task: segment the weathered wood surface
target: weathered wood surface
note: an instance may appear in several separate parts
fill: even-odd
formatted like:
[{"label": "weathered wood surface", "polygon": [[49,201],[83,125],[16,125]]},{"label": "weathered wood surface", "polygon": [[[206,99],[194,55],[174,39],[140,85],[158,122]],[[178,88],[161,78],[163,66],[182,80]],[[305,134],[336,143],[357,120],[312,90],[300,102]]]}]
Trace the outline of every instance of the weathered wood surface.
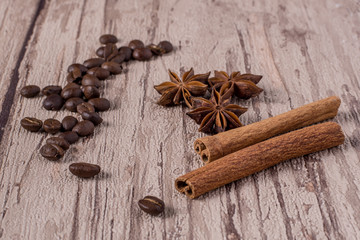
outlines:
[{"label": "weathered wood surface", "polygon": [[[343,0],[259,1],[115,1],[75,0],[53,1],[19,1],[1,0],[0,5],[0,93],[1,119],[0,174],[0,239],[360,239],[360,130],[359,126],[360,98],[359,54],[360,46],[360,5],[358,1]],[[342,100],[339,114],[335,119],[343,128],[346,138],[343,146],[289,161],[214,191],[196,200],[189,200],[174,189],[175,177],[203,165],[192,149],[193,140],[203,135],[198,133],[196,124],[187,116],[185,107],[163,108],[155,104],[159,96],[152,86],[168,79],[167,70],[182,71],[194,66],[195,72],[218,70],[250,72],[264,75],[259,85],[266,91],[255,99],[237,102],[250,109],[240,119],[245,125],[328,96],[337,94]],[[28,84],[36,84],[43,87],[49,84],[64,84],[67,66],[75,61],[82,61],[94,55],[94,50],[99,46],[98,37],[104,33],[115,33],[121,40],[120,44],[125,44],[132,39],[139,38],[148,43],[168,39],[176,45],[177,51],[146,63],[130,63],[126,74],[119,75],[107,81],[103,93],[113,104],[111,110],[102,114],[105,122],[92,137],[79,142],[69,150],[63,160],[57,163],[45,161],[38,152],[47,135],[29,133],[20,128],[20,119],[26,116],[33,116],[44,120],[51,117],[62,119],[68,112],[48,112],[41,108],[42,98],[28,99],[21,98],[18,93],[21,87]],[[103,172],[97,179],[80,180],[67,171],[69,164],[77,161],[96,163],[102,166]],[[139,210],[137,200],[147,194],[161,197],[167,205],[166,213],[158,217],[150,217]]]}]

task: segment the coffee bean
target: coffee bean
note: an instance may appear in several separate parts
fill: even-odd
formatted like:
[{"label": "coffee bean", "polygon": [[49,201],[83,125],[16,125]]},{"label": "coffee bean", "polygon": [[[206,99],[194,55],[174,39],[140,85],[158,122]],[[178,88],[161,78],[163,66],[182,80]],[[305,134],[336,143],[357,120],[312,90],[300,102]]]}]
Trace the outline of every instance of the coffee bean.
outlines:
[{"label": "coffee bean", "polygon": [[115,57],[110,59],[110,62],[115,62],[119,64],[122,64],[120,63],[124,62],[125,58],[125,54],[121,53],[118,53]]},{"label": "coffee bean", "polygon": [[44,99],[43,103],[43,107],[47,110],[60,110],[62,107],[64,103],[64,100],[60,95],[56,94],[51,94]]},{"label": "coffee bean", "polygon": [[38,132],[41,128],[43,124],[41,120],[34,118],[28,117],[24,117],[20,122],[21,126],[25,129],[31,132]]},{"label": "coffee bean", "polygon": [[83,120],[85,121],[81,121],[71,130],[75,132],[80,136],[87,136],[93,133],[94,131],[94,125],[91,121],[87,120]]},{"label": "coffee bean", "polygon": [[48,144],[55,144],[59,146],[63,149],[65,150],[69,149],[70,145],[64,138],[58,137],[51,137],[46,140],[47,145]]},{"label": "coffee bean", "polygon": [[92,164],[81,162],[77,163],[74,163],[69,166],[69,169],[71,173],[79,177],[84,178],[88,178],[92,177],[96,175],[100,172],[101,169],[99,165]]},{"label": "coffee bean", "polygon": [[124,54],[125,58],[124,62],[125,61],[127,61],[131,60],[132,56],[132,49],[126,46],[123,46],[118,49],[119,54]]},{"label": "coffee bean", "polygon": [[60,95],[62,90],[61,86],[54,85],[50,85],[45,87],[42,89],[42,94],[48,96],[52,94],[56,94]]},{"label": "coffee bean", "polygon": [[102,68],[107,70],[111,73],[114,74],[118,74],[122,72],[122,68],[120,64],[115,62],[104,62],[101,66]]},{"label": "coffee bean", "polygon": [[75,117],[71,116],[68,116],[64,117],[61,123],[62,125],[62,129],[65,131],[71,131],[74,126],[78,123],[78,121]]},{"label": "coffee bean", "polygon": [[136,48],[133,52],[133,54],[132,55],[135,60],[144,61],[150,60],[153,55],[151,50],[147,48]]},{"label": "coffee bean", "polygon": [[75,79],[75,81],[79,81],[78,80],[82,78],[80,77],[84,74],[83,73],[79,67],[74,67],[73,71],[69,73],[71,74],[73,79]]},{"label": "coffee bean", "polygon": [[144,43],[140,40],[135,39],[135,40],[130,41],[130,42],[128,46],[133,50],[139,48],[143,48],[145,47]]},{"label": "coffee bean", "polygon": [[48,119],[44,121],[43,126],[44,131],[51,134],[55,134],[60,131],[61,127],[61,122],[55,119]]},{"label": "coffee bean", "polygon": [[101,124],[99,123],[103,122],[103,120],[99,115],[98,113],[92,112],[83,112],[81,115],[84,120],[88,120],[92,122],[95,126]]},{"label": "coffee bean", "polygon": [[100,95],[100,93],[98,88],[94,86],[84,86],[82,89],[83,93],[86,99],[87,97],[87,99],[98,98]]},{"label": "coffee bean", "polygon": [[84,112],[95,112],[95,109],[93,105],[87,102],[84,102],[80,104],[77,107],[77,111],[80,115]]},{"label": "coffee bean", "polygon": [[59,160],[60,158],[64,156],[65,152],[59,145],[55,144],[45,144],[40,150],[40,154],[45,158],[49,160],[54,161]]},{"label": "coffee bean", "polygon": [[105,60],[111,59],[110,58],[115,56],[118,52],[118,50],[115,44],[109,43],[110,44],[106,44],[104,50],[104,56]]},{"label": "coffee bean", "polygon": [[110,108],[110,104],[109,100],[108,100],[105,98],[93,98],[88,101],[89,104],[93,105],[96,111],[106,111]]},{"label": "coffee bean", "polygon": [[74,98],[76,97],[81,98],[82,96],[82,92],[80,88],[76,88],[75,87],[71,88],[66,88],[62,90],[61,95],[65,100],[69,99],[70,98]]},{"label": "coffee bean", "polygon": [[165,50],[161,48],[154,44],[150,44],[145,47],[149,49],[150,49],[154,56],[155,55],[161,55],[165,53]]},{"label": "coffee bean", "polygon": [[100,43],[104,44],[111,43],[116,43],[118,41],[117,37],[111,34],[105,34],[101,36],[100,37],[99,39]]},{"label": "coffee bean", "polygon": [[96,55],[99,57],[104,58],[104,47],[99,47],[96,51]]},{"label": "coffee bean", "polygon": [[164,211],[165,205],[163,201],[156,197],[152,196],[147,196],[142,199],[138,201],[138,204],[141,209],[145,212],[152,215],[158,215]]},{"label": "coffee bean", "polygon": [[70,73],[78,69],[83,73],[84,73],[88,70],[84,65],[77,63],[73,63],[75,64],[71,64],[68,68],[67,71]]},{"label": "coffee bean", "polygon": [[88,74],[93,75],[98,78],[98,79],[103,80],[109,77],[110,73],[109,71],[104,69],[100,67],[94,67],[96,68],[92,68],[87,71]]},{"label": "coffee bean", "polygon": [[88,68],[89,69],[94,67],[98,67],[101,66],[102,62],[103,64],[105,60],[102,58],[89,58],[91,59],[86,59],[88,60],[84,61],[84,66]]},{"label": "coffee bean", "polygon": [[77,84],[73,82],[72,83],[68,83],[68,84],[64,86],[63,91],[64,89],[73,88],[80,88],[80,85]]},{"label": "coffee bean", "polygon": [[77,110],[77,106],[80,104],[84,102],[85,101],[81,98],[79,98],[75,97],[77,98],[72,98],[68,99],[65,103],[65,108],[70,111],[72,112],[76,112]]},{"label": "coffee bean", "polygon": [[89,74],[87,74],[83,77],[82,82],[82,86],[94,86],[98,88],[101,87],[101,83],[97,77],[93,75]]},{"label": "coffee bean", "polygon": [[34,97],[39,94],[40,90],[40,88],[38,86],[34,85],[27,85],[29,86],[24,86],[20,91],[20,93],[23,97],[30,98]]},{"label": "coffee bean", "polygon": [[158,45],[158,47],[164,50],[164,53],[168,53],[172,51],[173,49],[173,45],[168,41],[161,41]]},{"label": "coffee bean", "polygon": [[72,144],[76,142],[77,140],[78,142],[79,137],[77,133],[72,131],[68,131],[66,132],[61,133],[60,132],[59,137],[63,138],[70,144]]},{"label": "coffee bean", "polygon": [[75,78],[74,78],[72,73],[68,73],[67,78],[66,76],[66,81],[69,83],[79,83],[81,81],[81,77]]}]

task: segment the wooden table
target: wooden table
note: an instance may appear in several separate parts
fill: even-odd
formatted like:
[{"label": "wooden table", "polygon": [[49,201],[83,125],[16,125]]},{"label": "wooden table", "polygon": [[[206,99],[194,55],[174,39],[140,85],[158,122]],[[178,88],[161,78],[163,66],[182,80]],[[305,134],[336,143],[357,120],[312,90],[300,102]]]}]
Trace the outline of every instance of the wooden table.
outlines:
[{"label": "wooden table", "polygon": [[[360,131],[359,124],[360,100],[360,57],[360,2],[347,0],[255,1],[159,1],[122,1],[68,0],[60,1],[28,0],[1,0],[0,5],[0,74],[1,138],[0,239],[280,239],[360,239]],[[174,178],[203,165],[192,149],[194,139],[205,135],[197,132],[198,125],[185,114],[189,110],[184,106],[165,108],[157,105],[158,93],[153,89],[154,85],[168,80],[167,69],[183,72],[193,66],[197,74],[217,70],[249,72],[265,76],[258,85],[265,90],[259,97],[246,101],[234,101],[250,110],[239,118],[246,125],[332,95],[338,95],[342,101],[338,116],[334,120],[342,126],[346,136],[345,145],[289,161],[211,192],[195,200],[189,200],[174,189]],[[94,55],[94,50],[99,46],[98,37],[105,33],[115,33],[120,39],[120,45],[126,45],[130,40],[138,38],[147,43],[169,40],[176,46],[176,52],[145,62],[133,62],[126,65],[128,72],[105,81],[103,96],[109,98],[112,104],[111,110],[102,114],[105,121],[91,137],[83,139],[73,146],[60,162],[50,162],[41,157],[39,150],[48,136],[42,133],[29,133],[20,127],[20,120],[25,116],[62,119],[69,111],[51,112],[41,108],[43,97],[27,99],[20,96],[19,91],[24,85],[35,84],[42,87],[52,84],[65,85],[66,69],[72,62],[81,62]],[[80,161],[100,164],[104,172],[94,179],[82,180],[68,172],[68,164]],[[138,208],[137,201],[145,195],[154,195],[163,199],[167,207],[165,213],[158,217],[151,217]]]}]

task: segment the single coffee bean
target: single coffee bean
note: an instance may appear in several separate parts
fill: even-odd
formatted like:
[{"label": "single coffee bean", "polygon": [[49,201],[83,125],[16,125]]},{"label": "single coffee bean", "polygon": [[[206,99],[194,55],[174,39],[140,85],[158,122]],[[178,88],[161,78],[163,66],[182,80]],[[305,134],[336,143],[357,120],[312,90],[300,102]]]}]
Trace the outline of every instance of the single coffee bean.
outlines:
[{"label": "single coffee bean", "polygon": [[136,48],[133,52],[133,54],[132,55],[135,60],[141,61],[145,61],[150,60],[153,55],[151,50],[147,48]]},{"label": "single coffee bean", "polygon": [[110,58],[115,56],[118,52],[118,50],[115,44],[109,43],[105,45],[104,52],[104,56],[105,60],[111,59]]},{"label": "single coffee bean", "polygon": [[155,55],[161,55],[165,53],[165,50],[161,48],[154,44],[150,44],[145,47],[149,49],[150,49],[154,56]]},{"label": "single coffee bean", "polygon": [[147,196],[142,199],[138,201],[138,204],[141,209],[145,212],[152,215],[158,215],[164,211],[165,205],[163,201],[156,197],[152,196]]},{"label": "single coffee bean", "polygon": [[28,117],[24,117],[20,122],[21,126],[25,129],[31,132],[38,132],[41,128],[43,124],[41,120],[34,118]]},{"label": "single coffee bean", "polygon": [[95,126],[101,124],[99,123],[103,122],[103,120],[99,115],[98,113],[94,112],[83,112],[81,115],[84,120],[88,120],[92,122]]},{"label": "single coffee bean", "polygon": [[84,66],[88,68],[89,69],[94,67],[98,67],[101,66],[102,62],[103,64],[105,60],[102,58],[89,58],[91,59],[86,59],[88,60],[84,61]]},{"label": "single coffee bean", "polygon": [[101,83],[99,79],[95,76],[90,74],[87,74],[83,77],[82,82],[82,86],[94,86],[98,88],[101,87]]},{"label": "single coffee bean", "polygon": [[104,69],[108,70],[110,73],[115,74],[120,74],[122,72],[122,68],[120,64],[115,62],[105,62],[100,66]]},{"label": "single coffee bean", "polygon": [[81,121],[71,130],[75,132],[80,136],[87,136],[93,133],[94,131],[94,125],[91,121],[87,120],[83,120],[85,121]]},{"label": "single coffee bean", "polygon": [[144,43],[140,40],[135,39],[135,40],[130,41],[129,45],[127,46],[129,47],[133,50],[139,48],[143,48],[145,47]]},{"label": "single coffee bean", "polygon": [[64,156],[65,152],[59,145],[55,144],[45,144],[45,145],[41,147],[40,152],[41,155],[45,158],[49,160],[54,161],[58,160],[62,157]]},{"label": "single coffee bean", "polygon": [[81,81],[81,77],[75,78],[74,78],[72,73],[68,73],[66,79],[67,82],[70,83],[79,83]]},{"label": "single coffee bean", "polygon": [[43,107],[47,110],[60,110],[62,107],[64,103],[64,100],[60,95],[56,94],[51,94],[44,99],[43,103]]},{"label": "single coffee bean", "polygon": [[80,115],[84,112],[95,112],[95,109],[93,105],[87,102],[84,102],[80,104],[77,107],[77,111]]},{"label": "single coffee bean", "polygon": [[73,63],[75,64],[71,64],[68,68],[67,71],[70,73],[76,70],[77,69],[78,69],[83,73],[84,73],[88,70],[84,65],[77,63]]},{"label": "single coffee bean", "polygon": [[158,47],[164,50],[164,53],[168,53],[172,51],[173,49],[173,45],[168,41],[161,41],[158,45]]},{"label": "single coffee bean", "polygon": [[69,149],[70,145],[64,138],[58,137],[51,137],[46,140],[47,145],[48,144],[55,144],[59,146],[63,149],[65,150]]},{"label": "single coffee bean", "polygon": [[125,60],[123,61],[127,61],[131,60],[132,56],[132,49],[126,46],[123,46],[118,49],[119,54],[123,54],[125,56]]},{"label": "single coffee bean", "polygon": [[87,97],[87,99],[98,98],[100,95],[100,93],[98,88],[94,86],[83,86],[82,89],[83,93],[86,99]]},{"label": "single coffee bean", "polygon": [[65,108],[70,111],[72,112],[76,112],[77,110],[77,106],[80,104],[84,102],[85,101],[81,98],[79,98],[75,97],[77,98],[72,98],[68,99],[65,103]]},{"label": "single coffee bean", "polygon": [[105,34],[101,36],[100,37],[99,39],[100,43],[105,44],[112,43],[116,43],[118,41],[117,37],[111,34]]},{"label": "single coffee bean", "polygon": [[60,131],[61,127],[61,122],[55,119],[48,119],[44,121],[43,126],[44,131],[51,134],[55,134]]},{"label": "single coffee bean", "polygon": [[109,71],[100,67],[97,67],[89,69],[87,73],[91,75],[93,75],[98,78],[98,79],[103,80],[109,77],[110,73]]},{"label": "single coffee bean", "polygon": [[96,55],[99,57],[104,58],[104,47],[99,47],[96,51]]},{"label": "single coffee bean", "polygon": [[92,164],[81,162],[77,163],[74,163],[69,166],[69,169],[71,173],[79,177],[84,178],[89,178],[93,177],[99,173],[101,169],[99,165]]},{"label": "single coffee bean", "polygon": [[62,130],[67,131],[71,131],[74,126],[78,123],[78,121],[75,117],[71,116],[68,116],[64,117],[61,123],[62,125]]},{"label": "single coffee bean", "polygon": [[80,88],[80,85],[77,84],[73,82],[72,83],[68,83],[68,84],[64,86],[63,91],[64,89],[73,88]]},{"label": "single coffee bean", "polygon": [[88,101],[89,104],[93,105],[96,111],[107,111],[110,107],[110,103],[108,99],[104,98],[93,98]]},{"label": "single coffee bean", "polygon": [[81,98],[82,96],[82,92],[80,88],[75,88],[76,87],[72,88],[66,88],[62,90],[61,95],[65,100],[70,99],[68,98],[73,98],[77,97]]},{"label": "single coffee bean", "polygon": [[77,133],[72,131],[68,131],[66,132],[60,133],[59,136],[60,137],[64,139],[70,144],[72,144],[78,141],[79,137]]},{"label": "single coffee bean", "polygon": [[48,96],[52,94],[56,94],[60,95],[62,90],[61,86],[54,85],[50,85],[45,87],[42,89],[42,94]]},{"label": "single coffee bean", "polygon": [[29,86],[24,86],[20,91],[20,93],[23,97],[30,98],[34,97],[39,94],[40,90],[40,88],[38,86],[34,85],[27,85]]},{"label": "single coffee bean", "polygon": [[118,53],[115,57],[110,59],[110,62],[115,62],[119,64],[120,64],[125,61],[125,54],[121,53]]}]

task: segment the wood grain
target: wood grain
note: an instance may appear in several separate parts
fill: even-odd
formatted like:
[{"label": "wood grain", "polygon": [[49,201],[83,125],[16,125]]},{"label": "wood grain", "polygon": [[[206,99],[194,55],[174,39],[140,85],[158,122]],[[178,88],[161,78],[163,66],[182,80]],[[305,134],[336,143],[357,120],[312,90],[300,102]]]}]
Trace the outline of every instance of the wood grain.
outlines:
[{"label": "wood grain", "polygon": [[[352,0],[287,1],[283,0],[265,1],[191,1],[187,0],[101,1],[90,0],[32,1],[0,1],[1,57],[0,67],[1,97],[0,194],[0,238],[7,239],[360,239],[360,223],[360,140],[359,116],[360,108],[359,54],[360,44],[360,4]],[[164,108],[155,104],[159,96],[152,86],[168,80],[167,69],[182,72],[193,66],[196,73],[217,70],[249,72],[265,76],[258,85],[265,90],[257,99],[236,102],[249,109],[240,119],[242,123],[249,124],[332,95],[340,96],[342,103],[335,121],[341,125],[346,137],[345,144],[338,149],[310,155],[282,163],[270,169],[225,186],[193,201],[188,200],[174,189],[173,182],[176,177],[201,166],[192,149],[193,142],[204,134],[196,132],[198,127],[186,114],[187,107]],[[19,97],[19,89],[26,84],[36,84],[43,87],[49,84],[64,84],[67,66],[94,56],[94,50],[99,46],[98,37],[104,33],[115,33],[120,39],[120,45],[137,38],[147,43],[168,39],[177,47],[175,52],[148,62],[127,64],[128,72],[106,81],[103,93],[113,104],[110,111],[102,113],[104,126],[96,129],[94,136],[81,141],[71,148],[60,163],[49,162],[40,157],[38,152],[47,135],[24,132],[19,123],[22,117],[30,116],[45,120],[51,117],[61,119],[70,113],[65,111],[54,113],[41,109],[42,98],[26,99]],[[68,164],[81,161],[99,164],[105,171],[95,180],[80,180],[68,172]],[[165,214],[155,218],[145,214],[137,207],[137,200],[146,195],[153,195],[163,199],[167,207]]]}]

